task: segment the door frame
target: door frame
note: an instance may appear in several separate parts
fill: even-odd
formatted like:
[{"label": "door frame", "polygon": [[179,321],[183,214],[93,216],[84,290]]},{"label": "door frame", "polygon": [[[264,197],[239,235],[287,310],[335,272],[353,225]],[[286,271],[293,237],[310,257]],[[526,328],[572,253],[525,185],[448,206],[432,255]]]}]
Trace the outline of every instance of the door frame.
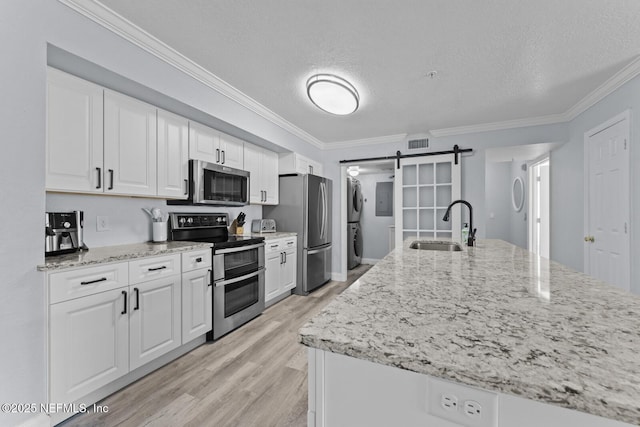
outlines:
[{"label": "door frame", "polygon": [[[627,157],[628,184],[628,190],[629,206],[627,213],[629,227],[631,227],[630,223],[633,204],[631,182],[632,184],[630,167],[631,155],[631,110],[627,109],[620,113],[600,124],[584,132],[583,147],[584,160],[583,169],[584,191],[583,212],[584,210],[583,235],[586,236],[590,233],[589,226],[590,222],[589,207],[589,196],[590,192],[589,179],[589,164],[590,160],[589,151],[589,138],[595,135],[618,123],[626,120],[626,135],[629,153]],[[589,246],[587,242],[583,242],[583,269],[586,274],[590,274],[591,267],[589,253]],[[629,279],[631,280],[631,247],[630,243],[627,249],[629,273]],[[631,236],[632,230],[629,231],[629,242],[632,241]]]}]

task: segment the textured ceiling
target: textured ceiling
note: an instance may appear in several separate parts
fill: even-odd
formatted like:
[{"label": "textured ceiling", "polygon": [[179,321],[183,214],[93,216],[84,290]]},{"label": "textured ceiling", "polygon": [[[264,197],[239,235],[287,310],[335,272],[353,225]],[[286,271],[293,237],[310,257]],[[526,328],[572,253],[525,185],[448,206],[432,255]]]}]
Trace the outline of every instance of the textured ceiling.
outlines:
[{"label": "textured ceiling", "polygon": [[[640,53],[640,1],[634,0],[395,0],[263,0],[101,0],[102,3],[285,119],[324,142],[345,141],[399,134],[419,134],[429,130],[521,119],[563,113],[624,67]],[[318,110],[306,98],[304,83],[309,76],[318,72],[335,73],[348,79],[359,89],[362,107],[352,116],[336,117]],[[433,79],[426,76],[432,69],[439,73]]]}]

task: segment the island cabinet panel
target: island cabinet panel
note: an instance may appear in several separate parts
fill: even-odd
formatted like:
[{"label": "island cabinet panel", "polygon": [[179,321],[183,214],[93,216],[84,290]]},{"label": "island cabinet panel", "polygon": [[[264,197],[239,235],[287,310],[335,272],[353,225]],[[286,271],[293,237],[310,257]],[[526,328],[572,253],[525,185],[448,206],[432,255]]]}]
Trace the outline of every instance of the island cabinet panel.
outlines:
[{"label": "island cabinet panel", "polygon": [[50,364],[50,402],[57,403],[72,402],[126,374],[129,370],[129,324],[126,294],[126,288],[108,291],[51,305],[50,310],[50,338],[49,342]]},{"label": "island cabinet panel", "polygon": [[[308,426],[327,427],[340,425],[373,427],[406,426],[440,427],[483,426],[488,424],[474,424],[470,422],[454,422],[429,414],[428,403],[431,393],[438,393],[437,387],[431,386],[433,377],[397,368],[313,348],[309,348],[309,391]],[[570,426],[591,427],[630,427],[630,424],[581,412],[502,393],[496,393],[498,401],[496,415],[488,425],[503,427],[566,427]],[[470,394],[486,391],[456,383],[456,389],[465,389]]]}]

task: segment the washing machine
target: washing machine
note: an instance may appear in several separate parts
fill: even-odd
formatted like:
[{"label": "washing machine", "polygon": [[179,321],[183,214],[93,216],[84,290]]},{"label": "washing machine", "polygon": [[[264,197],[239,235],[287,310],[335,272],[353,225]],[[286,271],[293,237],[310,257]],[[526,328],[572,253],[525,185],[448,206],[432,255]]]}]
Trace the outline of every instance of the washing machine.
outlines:
[{"label": "washing machine", "polygon": [[347,218],[347,222],[359,222],[363,206],[363,199],[361,190],[361,186],[360,182],[356,179],[352,177],[348,177],[347,186],[347,194],[348,198],[347,203],[348,207]]},{"label": "washing machine", "polygon": [[361,264],[362,258],[362,254],[363,244],[361,230],[359,223],[348,223],[348,239],[347,243],[348,247],[348,269],[352,269],[356,267]]}]

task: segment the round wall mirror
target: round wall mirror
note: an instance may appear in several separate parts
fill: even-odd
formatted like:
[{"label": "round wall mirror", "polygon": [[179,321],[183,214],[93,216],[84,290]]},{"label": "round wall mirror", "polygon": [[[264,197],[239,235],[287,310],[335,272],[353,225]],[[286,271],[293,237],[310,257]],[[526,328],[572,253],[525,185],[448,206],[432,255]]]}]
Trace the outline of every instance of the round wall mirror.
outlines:
[{"label": "round wall mirror", "polygon": [[515,211],[518,212],[523,208],[524,202],[524,183],[521,177],[517,176],[514,180],[512,186],[512,204]]}]

